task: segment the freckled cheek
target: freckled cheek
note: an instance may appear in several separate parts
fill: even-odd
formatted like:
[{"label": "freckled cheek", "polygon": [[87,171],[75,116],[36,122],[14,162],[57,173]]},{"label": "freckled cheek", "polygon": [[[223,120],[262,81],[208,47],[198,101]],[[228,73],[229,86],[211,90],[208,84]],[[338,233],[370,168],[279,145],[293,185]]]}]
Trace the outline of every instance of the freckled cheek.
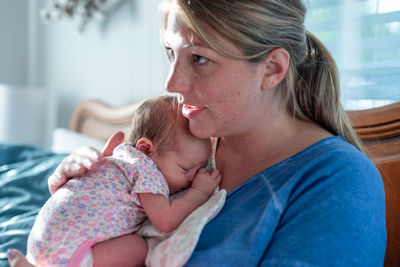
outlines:
[{"label": "freckled cheek", "polygon": [[237,85],[230,83],[221,84],[219,85],[213,84],[210,87],[210,81],[207,86],[207,83],[199,86],[199,93],[202,94],[202,98],[205,100],[212,110],[217,111],[214,115],[219,117],[223,116],[226,117],[229,112],[232,116],[236,114],[238,107],[239,109],[243,105],[243,101],[246,97],[246,95],[240,87],[238,89]]},{"label": "freckled cheek", "polygon": [[220,102],[217,109],[214,113],[215,118],[220,121],[226,126],[230,125],[231,124],[235,124],[235,123],[240,115],[240,113],[238,109],[237,108],[237,103],[233,102],[230,101],[229,97],[227,97],[228,100],[224,100]]}]

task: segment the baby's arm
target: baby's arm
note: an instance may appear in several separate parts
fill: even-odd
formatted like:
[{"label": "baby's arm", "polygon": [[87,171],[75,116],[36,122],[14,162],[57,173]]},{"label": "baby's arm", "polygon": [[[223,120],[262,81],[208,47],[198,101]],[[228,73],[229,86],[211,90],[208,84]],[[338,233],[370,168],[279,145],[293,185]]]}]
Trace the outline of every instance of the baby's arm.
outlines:
[{"label": "baby's arm", "polygon": [[221,175],[218,170],[213,170],[210,174],[204,169],[200,169],[193,181],[191,186],[185,194],[180,198],[170,201],[165,196],[149,193],[139,193],[139,198],[147,216],[154,226],[161,231],[168,233],[176,229],[189,214],[208,200],[209,196],[213,193],[215,189],[221,181]]}]

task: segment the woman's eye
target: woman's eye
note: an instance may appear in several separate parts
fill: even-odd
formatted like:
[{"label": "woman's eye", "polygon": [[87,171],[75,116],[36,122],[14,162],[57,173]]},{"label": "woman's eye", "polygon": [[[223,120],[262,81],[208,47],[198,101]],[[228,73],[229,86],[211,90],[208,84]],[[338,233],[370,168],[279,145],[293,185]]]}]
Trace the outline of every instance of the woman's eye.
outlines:
[{"label": "woman's eye", "polygon": [[170,61],[173,61],[174,57],[175,57],[174,52],[171,48],[166,48],[166,52],[168,57]]},{"label": "woman's eye", "polygon": [[208,60],[207,58],[197,55],[194,54],[193,57],[193,61],[197,63],[198,64],[203,64],[207,62]]}]

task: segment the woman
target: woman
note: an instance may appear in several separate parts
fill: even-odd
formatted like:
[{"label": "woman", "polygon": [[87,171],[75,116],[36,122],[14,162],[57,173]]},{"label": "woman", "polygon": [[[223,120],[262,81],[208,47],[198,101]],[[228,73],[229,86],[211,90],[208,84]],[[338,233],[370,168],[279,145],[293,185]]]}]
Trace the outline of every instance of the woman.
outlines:
[{"label": "woman", "polygon": [[[167,0],[163,5],[164,16],[163,39],[171,64],[166,84],[167,91],[179,94],[183,107],[182,112],[188,118],[191,132],[198,137],[217,137],[218,144],[215,153],[216,164],[223,176],[220,187],[228,191],[226,203],[220,214],[205,227],[188,265],[243,266],[267,265],[278,266],[310,265],[333,266],[377,266],[383,264],[386,243],[384,191],[380,175],[370,160],[361,153],[362,145],[350,125],[339,99],[339,82],[336,66],[323,44],[304,28],[305,7],[300,0],[268,0],[250,1],[228,0]],[[70,177],[83,172],[97,161],[98,154],[89,155],[94,152],[88,149],[68,156],[49,180],[50,191],[54,191]],[[114,145],[108,145],[103,155],[107,155]],[[111,142],[120,143],[118,134]],[[92,250],[101,249],[100,245]]]}]

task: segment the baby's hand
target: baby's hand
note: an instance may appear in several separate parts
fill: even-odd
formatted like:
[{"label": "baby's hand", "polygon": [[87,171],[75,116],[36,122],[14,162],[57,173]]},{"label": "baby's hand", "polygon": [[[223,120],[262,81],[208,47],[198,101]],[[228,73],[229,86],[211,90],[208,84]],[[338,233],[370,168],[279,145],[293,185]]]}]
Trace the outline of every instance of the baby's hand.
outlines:
[{"label": "baby's hand", "polygon": [[201,168],[197,173],[193,181],[192,180],[191,188],[196,190],[202,193],[208,198],[214,191],[219,184],[221,180],[222,177],[219,171],[220,170],[214,169],[211,173],[207,172],[204,168]]}]

